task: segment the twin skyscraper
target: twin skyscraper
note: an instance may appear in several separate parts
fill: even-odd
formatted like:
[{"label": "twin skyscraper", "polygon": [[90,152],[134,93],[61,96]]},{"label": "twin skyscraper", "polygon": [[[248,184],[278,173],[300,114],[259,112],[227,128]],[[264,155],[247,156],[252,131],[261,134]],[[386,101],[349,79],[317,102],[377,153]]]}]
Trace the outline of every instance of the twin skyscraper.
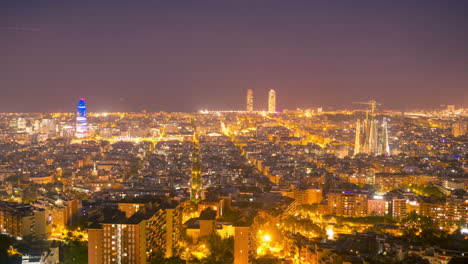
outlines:
[{"label": "twin skyscraper", "polygon": [[[268,94],[268,112],[271,113],[276,113],[276,92],[272,89],[271,88]],[[254,110],[254,106],[253,91],[252,89],[248,89],[247,91],[246,106],[246,111],[249,112],[253,112]]]}]

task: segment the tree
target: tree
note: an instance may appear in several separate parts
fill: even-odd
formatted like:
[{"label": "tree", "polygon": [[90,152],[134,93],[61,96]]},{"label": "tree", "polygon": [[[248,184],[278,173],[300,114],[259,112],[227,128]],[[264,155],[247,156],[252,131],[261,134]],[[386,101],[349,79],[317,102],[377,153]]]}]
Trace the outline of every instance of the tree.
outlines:
[{"label": "tree", "polygon": [[10,237],[6,235],[0,234],[0,263],[8,263],[9,258],[8,254],[8,250],[12,244],[11,238]]},{"label": "tree", "polygon": [[403,233],[403,236],[415,241],[430,245],[435,245],[447,236],[447,233],[439,228],[436,222],[434,222],[432,218],[427,216],[422,216],[412,212],[405,218],[400,222],[400,227]]},{"label": "tree", "polygon": [[276,264],[281,262],[278,259],[274,258],[265,257],[261,257],[261,258],[254,259],[253,262],[255,264]]},{"label": "tree", "polygon": [[174,256],[169,258],[165,258],[163,253],[160,251],[156,251],[158,252],[155,252],[151,259],[151,264],[186,264],[187,262],[179,257],[180,256]]},{"label": "tree", "polygon": [[318,203],[313,203],[315,204],[305,204],[300,206],[300,210],[301,209],[306,212],[311,213],[316,213],[318,210]]},{"label": "tree", "polygon": [[[194,257],[189,259],[187,263],[194,264],[229,264],[234,262],[234,240],[232,237],[224,238],[214,233],[209,236],[203,239],[210,253],[211,254],[206,257],[198,260]],[[156,262],[159,263],[165,263],[163,262]]]},{"label": "tree", "polygon": [[409,256],[402,260],[399,264],[430,264],[430,262],[428,260],[416,255],[409,255]]},{"label": "tree", "polygon": [[72,264],[83,264],[88,263],[88,251],[87,242],[80,241],[76,240],[71,240],[71,241],[62,245],[61,249],[60,256],[63,257],[62,261],[59,263]]},{"label": "tree", "polygon": [[207,244],[211,254],[207,257],[208,263],[233,263],[234,259],[234,239],[231,237],[223,239],[218,234],[213,234],[208,237]]}]

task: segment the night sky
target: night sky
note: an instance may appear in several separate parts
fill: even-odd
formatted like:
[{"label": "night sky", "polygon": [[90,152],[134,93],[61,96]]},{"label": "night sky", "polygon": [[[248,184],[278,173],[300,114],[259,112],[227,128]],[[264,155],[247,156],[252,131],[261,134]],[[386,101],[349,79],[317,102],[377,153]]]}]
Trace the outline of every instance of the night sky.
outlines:
[{"label": "night sky", "polygon": [[3,0],[0,5],[0,112],[73,111],[79,97],[85,97],[90,111],[195,111],[201,109],[245,109],[245,90],[254,89],[255,109],[266,109],[267,90],[276,89],[279,110],[322,106],[349,107],[353,101],[373,99],[382,102],[387,109],[409,109],[418,107],[438,107],[443,104],[468,105],[468,1],[429,0],[413,1],[313,1],[275,0],[157,1],[41,1]]}]

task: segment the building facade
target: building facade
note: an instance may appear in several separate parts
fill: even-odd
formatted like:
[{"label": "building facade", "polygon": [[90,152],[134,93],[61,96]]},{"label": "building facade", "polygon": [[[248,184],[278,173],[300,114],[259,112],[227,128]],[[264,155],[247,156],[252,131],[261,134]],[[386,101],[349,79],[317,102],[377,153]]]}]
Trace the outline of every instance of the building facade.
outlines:
[{"label": "building facade", "polygon": [[328,205],[329,213],[337,216],[352,217],[362,217],[367,215],[367,194],[360,193],[351,191],[343,191],[339,192],[330,192],[328,195]]},{"label": "building facade", "polygon": [[84,99],[80,99],[77,105],[76,120],[76,127],[75,136],[78,138],[84,138],[86,137],[88,133],[87,128],[87,115],[86,104]]},{"label": "building facade", "polygon": [[[182,217],[182,212],[181,208],[178,204],[162,205],[147,204],[128,218],[121,219],[114,221],[103,223],[96,223],[89,227],[88,238],[88,263],[93,264],[109,264],[118,263],[141,264],[150,263],[153,256],[158,253],[162,253],[166,257],[170,257],[176,254],[176,250],[180,237],[180,232]],[[124,213],[128,215],[128,210]]]},{"label": "building facade", "polygon": [[253,112],[254,108],[253,103],[254,105],[253,91],[252,89],[248,89],[247,91],[246,106],[246,111],[249,112]]}]

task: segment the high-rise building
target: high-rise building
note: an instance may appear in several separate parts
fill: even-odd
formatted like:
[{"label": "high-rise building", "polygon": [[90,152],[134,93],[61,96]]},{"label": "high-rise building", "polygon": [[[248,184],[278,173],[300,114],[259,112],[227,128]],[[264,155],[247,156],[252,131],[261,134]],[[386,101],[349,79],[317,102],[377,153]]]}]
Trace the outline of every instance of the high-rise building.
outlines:
[{"label": "high-rise building", "polygon": [[76,199],[71,199],[55,198],[43,196],[37,200],[32,204],[37,208],[41,208],[45,210],[46,221],[45,224],[46,232],[49,236],[52,232],[53,234],[54,229],[61,230],[74,223],[75,223],[79,216],[79,213],[81,209],[81,201]]},{"label": "high-rise building", "polygon": [[246,111],[249,112],[253,112],[254,107],[253,106],[253,91],[252,89],[248,89],[247,92],[246,107]]},{"label": "high-rise building", "polygon": [[[88,230],[88,263],[92,264],[115,263],[130,263],[141,264],[150,263],[156,252],[162,253],[164,257],[168,258],[174,255],[178,245],[180,236],[181,219],[181,207],[176,203],[172,203],[158,206],[154,204],[149,204],[143,207],[138,212],[133,213],[133,209],[125,212],[125,215],[133,214],[128,218],[122,215],[113,216],[111,221],[106,221],[99,223],[93,223]],[[126,205],[121,208],[130,209]]]},{"label": "high-rise building", "polygon": [[390,211],[391,201],[385,197],[375,195],[375,196],[369,199],[368,200],[367,214],[370,215],[380,216],[384,216],[388,215]]},{"label": "high-rise building", "polygon": [[455,137],[463,136],[463,135],[467,134],[468,130],[468,124],[460,121],[452,124],[452,135]]},{"label": "high-rise building", "polygon": [[252,230],[250,226],[235,226],[234,237],[234,264],[246,264],[251,263],[254,253],[253,244],[254,246]]},{"label": "high-rise building", "polygon": [[41,132],[48,135],[53,136],[56,134],[57,130],[57,124],[56,119],[42,119],[41,122]]},{"label": "high-rise building", "polygon": [[391,214],[393,218],[401,218],[399,219],[406,217],[406,198],[400,197],[392,197],[390,206],[391,212]]},{"label": "high-rise building", "polygon": [[27,128],[27,120],[23,117],[19,117],[17,120],[17,131],[20,132],[25,132]]},{"label": "high-rise building", "polygon": [[424,216],[429,216],[435,221],[439,223],[445,223],[451,225],[455,223],[464,225],[468,225],[468,200],[466,196],[458,195],[452,195],[449,197],[444,198],[446,199],[432,200],[425,197],[420,204],[420,214]]},{"label": "high-rise building", "polygon": [[81,99],[80,99],[77,106],[76,121],[76,127],[75,136],[78,138],[85,138],[87,135],[87,116],[85,100],[83,98]]},{"label": "high-rise building", "polygon": [[276,92],[272,89],[270,89],[268,96],[268,112],[271,113],[276,113]]},{"label": "high-rise building", "polygon": [[315,189],[312,188],[308,189],[295,189],[290,196],[290,197],[295,199],[297,204],[303,205],[305,204],[309,204],[320,203],[322,200],[322,190],[320,189]]},{"label": "high-rise building", "polygon": [[28,204],[22,204],[0,201],[0,228],[2,233],[8,234],[14,237],[18,237],[22,238],[27,237],[40,238],[44,238],[46,233],[46,217],[45,210],[41,208],[37,208]]},{"label": "high-rise building", "polygon": [[329,213],[339,216],[350,217],[362,217],[367,215],[367,194],[351,191],[333,191],[328,194],[328,207]]}]

